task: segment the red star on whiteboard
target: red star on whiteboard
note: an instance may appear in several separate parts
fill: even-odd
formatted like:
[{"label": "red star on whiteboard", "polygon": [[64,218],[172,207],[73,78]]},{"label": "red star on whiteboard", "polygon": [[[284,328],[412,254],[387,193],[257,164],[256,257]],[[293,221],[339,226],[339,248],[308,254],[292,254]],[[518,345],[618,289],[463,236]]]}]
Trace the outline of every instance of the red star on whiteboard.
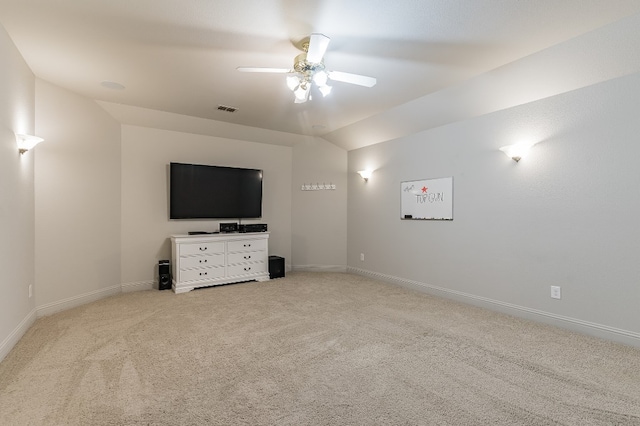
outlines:
[{"label": "red star on whiteboard", "polygon": [[426,193],[428,189],[426,186],[423,186],[421,189],[423,193]]}]

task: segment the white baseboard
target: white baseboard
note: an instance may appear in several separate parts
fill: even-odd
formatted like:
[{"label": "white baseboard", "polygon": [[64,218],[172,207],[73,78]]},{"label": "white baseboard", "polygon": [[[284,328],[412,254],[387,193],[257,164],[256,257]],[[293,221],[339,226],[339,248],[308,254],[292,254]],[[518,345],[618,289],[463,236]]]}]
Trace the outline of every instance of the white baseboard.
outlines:
[{"label": "white baseboard", "polygon": [[156,281],[142,281],[140,282],[123,283],[121,286],[122,293],[131,292],[149,290],[157,288]]},{"label": "white baseboard", "polygon": [[344,273],[347,272],[347,267],[344,265],[295,265],[291,267],[293,272],[299,271],[312,272],[340,272]]},{"label": "white baseboard", "polygon": [[0,362],[8,355],[11,350],[28,330],[32,326],[36,319],[36,311],[34,308],[0,344]]},{"label": "white baseboard", "polygon": [[38,317],[40,317],[48,315],[85,304],[91,302],[110,296],[118,294],[122,292],[122,285],[115,285],[106,288],[86,293],[43,305],[36,308]]},{"label": "white baseboard", "polygon": [[86,304],[97,300],[124,292],[129,292],[153,289],[154,281],[146,281],[142,282],[137,282],[121,284],[75,296],[36,307],[21,322],[12,333],[3,340],[0,344],[0,361],[2,361],[20,339],[33,324],[36,318],[49,315],[72,308]]},{"label": "white baseboard", "polygon": [[523,318],[541,322],[584,334],[617,342],[636,347],[640,347],[640,333],[564,316],[526,307],[440,287],[424,283],[352,267],[347,267],[347,272],[365,276],[430,294],[447,298]]}]

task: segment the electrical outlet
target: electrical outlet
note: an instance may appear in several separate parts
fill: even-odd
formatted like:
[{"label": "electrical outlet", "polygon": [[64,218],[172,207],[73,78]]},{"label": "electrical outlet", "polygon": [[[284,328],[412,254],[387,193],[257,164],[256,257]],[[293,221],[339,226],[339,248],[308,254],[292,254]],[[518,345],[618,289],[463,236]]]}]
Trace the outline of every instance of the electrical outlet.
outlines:
[{"label": "electrical outlet", "polygon": [[551,298],[557,299],[561,299],[561,287],[559,286],[551,286]]},{"label": "electrical outlet", "polygon": [[364,261],[364,253],[361,253],[360,256],[360,260],[363,261]]},{"label": "electrical outlet", "polygon": [[33,285],[29,285],[28,290],[28,294],[30,299],[33,295]]}]

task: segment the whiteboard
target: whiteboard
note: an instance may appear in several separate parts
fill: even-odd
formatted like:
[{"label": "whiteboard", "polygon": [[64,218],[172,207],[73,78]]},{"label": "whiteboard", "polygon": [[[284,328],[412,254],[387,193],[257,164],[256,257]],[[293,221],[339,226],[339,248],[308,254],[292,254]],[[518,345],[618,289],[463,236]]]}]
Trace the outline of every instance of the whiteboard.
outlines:
[{"label": "whiteboard", "polygon": [[401,182],[401,219],[418,220],[453,220],[453,177],[441,178]]}]

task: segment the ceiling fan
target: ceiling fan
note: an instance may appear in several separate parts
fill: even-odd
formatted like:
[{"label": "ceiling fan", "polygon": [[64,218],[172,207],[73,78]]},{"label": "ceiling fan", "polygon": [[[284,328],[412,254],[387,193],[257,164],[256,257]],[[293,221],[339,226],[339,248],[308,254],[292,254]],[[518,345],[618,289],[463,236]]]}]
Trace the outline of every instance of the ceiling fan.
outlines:
[{"label": "ceiling fan", "polygon": [[310,99],[310,90],[314,82],[323,96],[327,96],[331,91],[332,87],[327,84],[329,80],[353,84],[371,88],[377,83],[376,78],[343,72],[326,70],[323,58],[331,38],[319,33],[314,33],[302,42],[303,53],[296,56],[292,68],[241,67],[237,67],[237,71],[260,73],[279,73],[288,74],[286,81],[289,88],[295,94],[295,103],[303,103]]}]

